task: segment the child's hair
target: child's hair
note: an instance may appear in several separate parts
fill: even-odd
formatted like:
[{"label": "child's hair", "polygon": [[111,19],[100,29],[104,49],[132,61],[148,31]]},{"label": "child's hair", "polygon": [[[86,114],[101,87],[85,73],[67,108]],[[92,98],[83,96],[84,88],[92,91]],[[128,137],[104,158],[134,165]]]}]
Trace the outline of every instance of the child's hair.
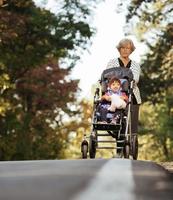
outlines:
[{"label": "child's hair", "polygon": [[108,85],[110,87],[112,83],[116,81],[119,82],[120,86],[121,85],[121,81],[117,78],[116,77],[112,77],[109,82]]}]

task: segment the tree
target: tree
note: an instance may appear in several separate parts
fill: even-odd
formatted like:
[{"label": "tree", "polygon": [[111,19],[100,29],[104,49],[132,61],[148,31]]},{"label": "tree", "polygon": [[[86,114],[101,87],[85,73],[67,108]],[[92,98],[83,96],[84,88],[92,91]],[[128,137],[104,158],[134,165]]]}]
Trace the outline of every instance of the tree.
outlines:
[{"label": "tree", "polygon": [[53,55],[59,58],[64,58],[71,57],[71,50],[75,50],[77,46],[80,47],[85,48],[88,43],[89,39],[93,33],[92,29],[89,26],[84,20],[89,11],[89,9],[87,14],[85,10],[84,8],[84,17],[80,16],[77,21],[69,12],[57,15],[57,16],[44,9],[37,8],[31,0],[28,1],[6,0],[7,6],[1,9],[0,14],[1,21],[0,32],[0,36],[1,40],[0,47],[3,52],[0,57],[0,59],[8,68],[11,73],[16,78],[22,74],[13,74],[20,69],[20,73],[25,73],[29,67],[33,67],[41,62],[44,63],[44,61],[49,55]]},{"label": "tree", "polygon": [[66,148],[64,148],[63,153],[64,154],[66,158],[81,158],[81,144],[84,137],[84,135],[85,135],[89,136],[91,132],[91,122],[92,112],[93,108],[91,102],[86,99],[83,99],[74,106],[76,106],[76,110],[80,110],[79,111],[76,115],[71,118],[71,121],[68,121],[65,125],[62,131],[63,135],[67,135],[66,140],[68,141],[66,144]]},{"label": "tree", "polygon": [[171,87],[172,83],[173,75],[171,67],[173,63],[171,58],[173,55],[172,49],[173,43],[173,25],[171,16],[173,10],[171,2],[169,0],[163,1],[158,0],[154,1],[145,0],[141,1],[132,0],[128,7],[128,12],[126,17],[129,28],[126,32],[135,33],[139,40],[144,41],[148,47],[148,52],[143,59],[142,68],[142,72],[143,72],[141,80],[142,85],[143,97],[144,101],[149,100],[153,102],[153,103],[158,102],[162,99],[164,94],[165,88]]},{"label": "tree", "polygon": [[[0,123],[1,127],[0,134],[1,138],[0,145],[0,160],[48,159],[52,159],[61,156],[61,150],[66,142],[66,138],[62,137],[61,130],[63,129],[65,115],[68,119],[79,111],[73,110],[72,106],[76,100],[78,91],[78,80],[71,80],[70,74],[76,60],[81,52],[74,50],[87,48],[89,40],[93,33],[93,30],[84,19],[90,15],[90,9],[87,7],[75,1],[64,1],[68,10],[60,12],[56,15],[45,9],[36,7],[33,1],[17,0],[5,0],[5,6],[0,7],[0,16],[1,20],[0,29],[0,49],[2,53],[0,54],[1,74],[5,77],[1,81],[1,101],[8,103],[8,107],[3,106],[4,111],[0,113]],[[70,8],[74,11],[80,9],[80,17],[75,18],[75,13],[72,14]],[[73,62],[63,63],[67,58]]]},{"label": "tree", "polygon": [[158,102],[162,102],[162,100],[165,95],[165,90],[173,86],[172,82],[173,80],[173,72],[171,67],[173,63],[172,59],[170,58],[173,56],[173,52],[171,51],[173,44],[169,41],[172,41],[173,37],[172,30],[173,32],[173,25],[168,25],[166,31],[164,31],[160,37],[155,44],[156,45],[149,45],[148,43],[149,49],[150,47],[149,53],[146,54],[145,59],[142,66],[142,70],[143,74],[141,82],[142,82],[143,96],[144,100],[149,100],[153,102],[153,103]]},{"label": "tree", "polygon": [[[127,6],[128,12],[126,17],[129,28],[127,31],[128,33],[135,34],[139,40],[143,42],[147,45],[148,49],[143,58],[142,65],[142,76],[140,81],[143,100],[153,104],[155,108],[152,114],[157,115],[156,122],[156,126],[151,127],[155,127],[151,134],[155,142],[161,149],[164,159],[170,159],[172,153],[171,149],[172,147],[173,139],[170,133],[173,127],[173,124],[169,122],[172,120],[172,110],[173,106],[170,100],[173,94],[172,92],[173,84],[173,73],[172,68],[173,62],[172,60],[173,54],[172,50],[173,46],[173,26],[172,15],[173,9],[172,4],[169,0],[161,1],[157,0],[153,1],[149,0],[145,0],[141,1],[137,0],[131,0],[129,5]],[[148,120],[145,119],[143,126],[148,127],[147,121],[152,119],[151,117],[148,117]]]}]

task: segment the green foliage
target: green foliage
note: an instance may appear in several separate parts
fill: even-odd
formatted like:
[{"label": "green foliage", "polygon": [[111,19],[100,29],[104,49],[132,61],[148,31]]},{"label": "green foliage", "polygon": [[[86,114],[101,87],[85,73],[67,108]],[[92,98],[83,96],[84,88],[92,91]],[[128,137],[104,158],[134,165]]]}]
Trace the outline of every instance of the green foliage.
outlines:
[{"label": "green foliage", "polygon": [[[78,109],[74,110],[72,106],[76,101],[78,91],[78,80],[72,80],[70,76],[72,68],[76,60],[82,54],[78,50],[86,49],[94,30],[88,24],[87,19],[90,14],[90,10],[88,6],[75,1],[64,1],[63,6],[56,15],[45,9],[37,7],[32,0],[6,0],[4,4],[0,8],[0,16],[1,20],[0,29],[0,87],[1,95],[0,102],[2,103],[0,109],[0,160],[52,159],[56,158],[60,158],[64,156],[62,149],[67,145],[68,133],[63,135],[64,128],[66,131],[65,119],[70,120],[70,117],[78,113]],[[63,62],[63,68],[60,66]],[[65,62],[67,58],[68,62]]]},{"label": "green foliage", "polygon": [[52,58],[45,64],[33,69],[26,72],[24,76],[17,80],[16,85],[16,89],[18,93],[18,97],[24,100],[25,104],[23,107],[24,110],[32,112],[34,115],[37,111],[52,110],[61,109],[68,113],[68,102],[73,102],[76,98],[75,92],[77,92],[78,80],[66,80],[70,72],[69,69],[65,69],[60,68],[56,61]]},{"label": "green foliage", "polygon": [[142,84],[143,92],[143,96],[144,100],[149,100],[153,102],[153,103],[158,102],[162,102],[162,100],[165,95],[165,89],[169,88],[172,86],[173,76],[173,70],[172,68],[173,62],[171,58],[173,57],[172,47],[172,43],[170,42],[173,38],[173,27],[172,25],[168,25],[167,29],[161,36],[154,45],[149,45],[150,49],[149,53],[146,54],[146,59],[143,63],[142,68],[143,75],[141,80]]},{"label": "green foliage", "polygon": [[[33,67],[41,62],[43,63],[48,55],[53,55],[59,58],[66,57],[71,57],[71,50],[77,49],[79,47],[85,48],[88,43],[88,39],[92,36],[93,32],[89,25],[83,20],[89,12],[87,14],[85,10],[84,16],[77,19],[74,18],[75,14],[74,12],[73,16],[70,12],[60,13],[56,16],[48,11],[44,9],[37,8],[32,1],[21,1],[7,0],[7,7],[1,8],[0,13],[1,22],[0,29],[0,36],[1,40],[0,44],[0,48],[3,53],[4,54],[0,54],[0,59],[7,67],[7,68],[14,77],[15,78],[26,72],[28,68]],[[21,74],[17,74],[19,69]],[[67,2],[64,8],[67,8]],[[76,8],[75,6],[73,10]]]},{"label": "green foliage", "polygon": [[[89,43],[89,39],[94,33],[94,29],[88,24],[91,24],[92,9],[93,9],[97,2],[101,1],[99,0],[85,0],[81,2],[82,1],[70,0],[62,0],[55,2],[54,0],[55,8],[51,10],[53,10],[56,16],[57,22],[58,22],[57,26],[53,31],[57,37],[57,40],[59,40],[58,45],[64,57],[68,58],[68,63],[71,58],[74,62],[74,60],[79,59],[81,52],[81,48],[86,50],[86,48]],[[46,0],[42,3],[46,5]],[[71,64],[74,65],[73,61]]]},{"label": "green foliage", "polygon": [[[173,24],[172,17],[173,9],[172,2],[168,0],[163,1],[155,0],[156,1],[146,0],[141,1],[135,0],[131,0],[127,7],[128,8],[128,12],[126,17],[127,21],[127,25],[129,25],[129,32],[135,34],[138,39],[146,44],[148,50],[143,57],[142,64],[141,62],[142,70],[142,75],[140,81],[140,85],[143,102],[148,102],[150,106],[148,107],[144,106],[142,110],[143,114],[141,114],[141,133],[147,134],[142,136],[147,140],[147,135],[151,139],[151,143],[147,145],[150,149],[146,148],[148,152],[153,153],[152,159],[158,160],[160,158],[161,159],[168,160],[172,159],[172,148],[173,140],[171,132],[173,128],[172,119],[172,112],[173,106],[172,102],[173,94],[172,90],[173,86],[173,59],[173,42]],[[154,151],[158,149],[158,154]],[[154,107],[151,109],[152,105]]]},{"label": "green foliage", "polygon": [[1,73],[0,80],[0,92],[1,96],[0,101],[0,115],[4,116],[6,111],[10,106],[10,104],[8,100],[3,98],[2,95],[4,91],[10,88],[13,88],[13,84],[10,84],[9,74],[8,76],[8,74],[3,71],[5,71],[5,67],[4,65],[0,63],[0,75]]},{"label": "green foliage", "polygon": [[143,133],[143,134],[140,138],[140,152],[139,154],[141,159],[153,159],[159,161],[161,161],[172,160],[173,148],[173,137],[172,133],[173,121],[173,113],[170,109],[169,111],[169,106],[167,101],[166,98],[162,104],[155,104],[154,107],[151,103],[150,105],[146,103],[141,106],[141,116],[140,114],[141,129],[140,134]]},{"label": "green foliage", "polygon": [[[91,124],[92,110],[93,110],[91,102],[90,102],[87,100],[83,99],[81,102],[77,102],[76,109],[80,111],[75,117],[76,118],[71,118],[71,121],[65,124],[65,126],[63,130],[63,135],[67,135],[67,142],[68,140],[67,146],[64,150],[64,156],[67,158],[81,158],[81,143],[83,139],[84,135],[90,135],[91,129]],[[70,133],[69,135],[67,134]]]}]

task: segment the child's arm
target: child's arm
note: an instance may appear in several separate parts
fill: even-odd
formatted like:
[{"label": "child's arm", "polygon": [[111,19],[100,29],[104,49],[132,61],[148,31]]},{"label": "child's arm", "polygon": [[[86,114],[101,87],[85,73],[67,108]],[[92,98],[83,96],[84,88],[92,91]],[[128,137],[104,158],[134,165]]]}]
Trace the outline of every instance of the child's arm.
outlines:
[{"label": "child's arm", "polygon": [[127,102],[128,100],[128,96],[124,93],[122,93],[120,97],[122,99]]},{"label": "child's arm", "polygon": [[111,96],[104,94],[106,95],[104,95],[100,98],[103,100],[111,101]]}]

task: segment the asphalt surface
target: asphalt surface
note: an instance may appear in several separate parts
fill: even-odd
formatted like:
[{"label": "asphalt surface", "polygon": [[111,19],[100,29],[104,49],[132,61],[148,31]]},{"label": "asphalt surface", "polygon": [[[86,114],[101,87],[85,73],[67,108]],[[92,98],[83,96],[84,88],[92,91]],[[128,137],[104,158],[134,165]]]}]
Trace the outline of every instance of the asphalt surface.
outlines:
[{"label": "asphalt surface", "polygon": [[30,161],[22,161],[0,162],[0,200],[156,200],[173,200],[173,175],[162,167],[152,162],[140,161],[134,161],[126,159],[96,159],[92,160],[88,159],[89,160],[64,160]]}]

